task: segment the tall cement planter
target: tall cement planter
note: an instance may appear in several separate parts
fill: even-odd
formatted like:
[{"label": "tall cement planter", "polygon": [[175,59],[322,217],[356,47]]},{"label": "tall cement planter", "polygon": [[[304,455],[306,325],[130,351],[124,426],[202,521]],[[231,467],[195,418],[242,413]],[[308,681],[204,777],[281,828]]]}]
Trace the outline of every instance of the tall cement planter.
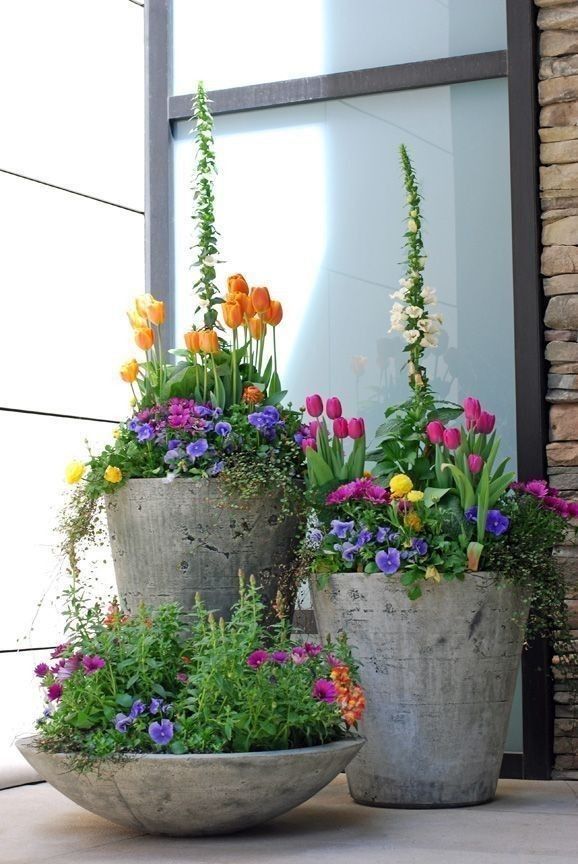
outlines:
[{"label": "tall cement planter", "polygon": [[254,575],[263,586],[264,598],[271,604],[276,597],[279,573],[293,562],[298,520],[282,516],[278,499],[272,496],[232,502],[218,479],[179,478],[168,484],[159,479],[132,479],[113,494],[106,496],[106,512],[119,597],[124,608],[133,610],[142,602],[153,607],[174,601],[187,609],[191,609],[196,592],[200,593],[207,607],[226,618],[238,597],[238,572],[242,569],[247,576]]},{"label": "tall cement planter", "polygon": [[489,573],[466,574],[464,582],[426,584],[421,599],[411,602],[398,578],[375,574],[340,573],[332,576],[326,588],[321,589],[311,580],[313,604],[320,635],[346,633],[357,661],[368,704],[359,730],[368,743],[346,772],[353,799],[367,805],[412,808],[428,808],[475,805],[494,798],[501,764],[528,609],[519,591],[509,586],[498,587]]}]

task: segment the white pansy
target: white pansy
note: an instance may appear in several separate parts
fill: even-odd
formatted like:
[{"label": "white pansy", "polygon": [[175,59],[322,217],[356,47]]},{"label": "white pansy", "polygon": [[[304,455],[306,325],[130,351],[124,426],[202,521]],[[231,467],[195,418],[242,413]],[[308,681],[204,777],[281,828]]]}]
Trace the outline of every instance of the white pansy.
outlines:
[{"label": "white pansy", "polygon": [[436,335],[431,334],[427,334],[422,337],[421,345],[425,348],[438,348],[438,339]]},{"label": "white pansy", "polygon": [[403,335],[405,339],[409,344],[413,344],[417,342],[420,338],[422,334],[421,334],[419,330],[415,329],[410,329],[404,331]]},{"label": "white pansy", "polygon": [[435,289],[429,286],[425,285],[422,289],[422,295],[425,305],[435,305],[437,302],[437,294]]},{"label": "white pansy", "polygon": [[405,315],[409,318],[417,319],[421,318],[423,314],[423,310],[421,307],[414,305],[407,305],[404,310]]},{"label": "white pansy", "polygon": [[407,228],[410,233],[417,233],[418,229],[418,228],[417,224],[415,220],[410,218],[407,223]]}]

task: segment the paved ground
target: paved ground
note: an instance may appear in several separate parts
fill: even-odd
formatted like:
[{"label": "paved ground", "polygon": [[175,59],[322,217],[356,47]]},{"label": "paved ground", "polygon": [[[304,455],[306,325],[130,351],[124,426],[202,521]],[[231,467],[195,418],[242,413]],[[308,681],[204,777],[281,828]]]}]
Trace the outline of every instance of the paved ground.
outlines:
[{"label": "paved ground", "polygon": [[178,839],[153,837],[128,831],[85,812],[44,783],[0,792],[0,864],[35,864],[47,861],[62,864],[182,864],[388,864],[531,864],[576,864],[578,860],[578,782],[501,781],[497,800],[481,807],[431,811],[389,810],[356,806],[349,797],[344,777],[340,777],[311,801],[260,828],[226,838]]}]

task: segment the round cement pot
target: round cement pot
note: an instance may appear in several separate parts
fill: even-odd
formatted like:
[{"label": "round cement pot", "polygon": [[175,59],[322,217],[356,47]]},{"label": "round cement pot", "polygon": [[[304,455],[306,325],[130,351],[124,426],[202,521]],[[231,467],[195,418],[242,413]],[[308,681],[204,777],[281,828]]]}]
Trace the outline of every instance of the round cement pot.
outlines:
[{"label": "round cement pot", "polygon": [[33,737],[17,740],[18,750],[43,778],[59,791],[84,808],[113,822],[152,834],[191,836],[232,833],[249,828],[286,812],[313,796],[343,770],[364,743],[362,739],[349,739],[311,748],[265,752],[200,755],[135,754],[120,762],[103,762],[98,770],[78,774],[69,767],[70,754],[44,753],[35,747]]},{"label": "round cement pot", "polygon": [[158,479],[132,479],[106,498],[106,511],[119,598],[124,607],[132,611],[142,602],[153,607],[173,602],[189,610],[198,591],[209,610],[226,619],[238,597],[239,569],[247,576],[253,575],[263,587],[264,598],[269,604],[276,598],[279,573],[293,562],[298,520],[282,516],[278,499],[273,496],[240,501],[228,497],[219,479],[178,478],[170,484]]},{"label": "round cement pot", "polygon": [[426,808],[474,805],[490,801],[495,795],[519,663],[528,608],[518,589],[498,585],[490,573],[467,573],[464,582],[425,583],[422,597],[411,602],[398,578],[379,574],[341,573],[331,576],[327,587],[319,590],[313,577],[311,581],[313,604],[320,635],[346,633],[360,669],[361,682],[366,692],[367,708],[359,728],[368,743],[347,772],[350,791],[356,802],[374,806]]}]

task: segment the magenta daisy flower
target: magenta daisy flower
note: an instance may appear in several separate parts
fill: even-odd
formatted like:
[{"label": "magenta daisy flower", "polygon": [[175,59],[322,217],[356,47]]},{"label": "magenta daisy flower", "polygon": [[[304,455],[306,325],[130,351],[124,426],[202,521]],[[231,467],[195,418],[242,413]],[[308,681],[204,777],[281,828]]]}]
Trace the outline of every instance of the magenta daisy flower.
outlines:
[{"label": "magenta daisy flower", "polygon": [[263,649],[258,649],[250,654],[246,661],[248,666],[255,669],[259,668],[262,665],[270,659],[269,653]]},{"label": "magenta daisy flower", "polygon": [[318,679],[314,684],[312,688],[311,694],[314,699],[318,701],[322,701],[328,703],[332,703],[336,701],[338,693],[336,686],[332,681],[325,679]]},{"label": "magenta daisy flower", "polygon": [[48,687],[47,692],[47,697],[49,701],[56,701],[60,699],[62,695],[63,691],[63,686],[59,683],[53,683]]},{"label": "magenta daisy flower", "polygon": [[87,675],[92,674],[105,666],[105,660],[97,655],[86,655],[82,660],[82,664]]},{"label": "magenta daisy flower", "polygon": [[44,663],[39,663],[34,669],[34,674],[38,677],[42,678],[46,676],[50,670],[48,664]]}]

